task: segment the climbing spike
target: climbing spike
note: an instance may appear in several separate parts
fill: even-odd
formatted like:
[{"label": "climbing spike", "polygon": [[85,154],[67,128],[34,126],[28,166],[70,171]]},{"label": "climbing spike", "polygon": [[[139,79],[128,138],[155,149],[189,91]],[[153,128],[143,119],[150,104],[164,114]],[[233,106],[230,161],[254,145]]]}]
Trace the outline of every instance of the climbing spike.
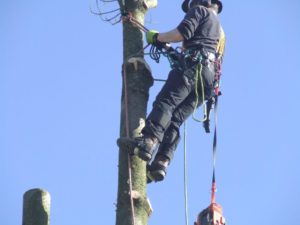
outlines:
[{"label": "climbing spike", "polygon": [[130,155],[137,155],[138,153],[138,149],[136,145],[136,143],[133,139],[125,137],[119,137],[117,141],[117,145],[123,150],[127,151]]}]

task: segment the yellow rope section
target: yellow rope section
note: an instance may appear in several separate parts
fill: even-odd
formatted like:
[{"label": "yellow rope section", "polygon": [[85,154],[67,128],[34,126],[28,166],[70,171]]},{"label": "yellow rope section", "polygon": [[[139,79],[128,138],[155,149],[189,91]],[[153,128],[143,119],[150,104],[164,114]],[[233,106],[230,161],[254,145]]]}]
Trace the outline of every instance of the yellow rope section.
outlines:
[{"label": "yellow rope section", "polygon": [[195,116],[197,108],[199,101],[198,85],[198,81],[200,77],[202,100],[202,104],[203,104],[205,100],[204,89],[204,84],[203,80],[202,71],[203,65],[201,63],[197,64],[196,71],[195,87],[196,99],[195,105],[192,117],[195,121],[199,122],[203,122],[207,120],[207,115],[206,104],[203,105],[204,117],[203,119],[199,119]]},{"label": "yellow rope section", "polygon": [[217,52],[219,56],[223,56],[225,51],[225,47],[226,39],[224,31],[222,27],[221,28],[219,41],[217,47],[217,51],[215,52]]}]

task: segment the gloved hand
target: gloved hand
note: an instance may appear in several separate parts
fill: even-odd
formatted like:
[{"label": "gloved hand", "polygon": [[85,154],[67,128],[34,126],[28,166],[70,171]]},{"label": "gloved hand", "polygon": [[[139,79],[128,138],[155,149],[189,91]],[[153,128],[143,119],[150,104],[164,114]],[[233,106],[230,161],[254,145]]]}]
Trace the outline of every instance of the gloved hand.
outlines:
[{"label": "gloved hand", "polygon": [[153,44],[157,41],[157,37],[159,33],[158,31],[153,30],[149,30],[148,32],[147,30],[146,36],[146,40],[148,44]]},{"label": "gloved hand", "polygon": [[146,34],[146,40],[148,44],[151,44],[161,49],[162,48],[164,47],[166,43],[162,42],[160,42],[157,38],[159,34],[159,32],[154,30],[149,30]]}]

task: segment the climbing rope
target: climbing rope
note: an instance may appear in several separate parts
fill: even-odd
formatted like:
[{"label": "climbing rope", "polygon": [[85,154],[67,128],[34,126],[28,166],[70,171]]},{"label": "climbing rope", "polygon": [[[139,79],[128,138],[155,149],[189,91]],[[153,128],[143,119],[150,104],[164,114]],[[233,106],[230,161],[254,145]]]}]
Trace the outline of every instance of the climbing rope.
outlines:
[{"label": "climbing rope", "polygon": [[187,172],[187,126],[185,121],[184,123],[184,193],[185,211],[185,221],[186,225],[189,225],[189,219],[188,214],[189,216],[188,209],[188,189]]},{"label": "climbing rope", "polygon": [[[159,48],[159,47],[152,45],[151,46],[149,53],[145,53],[145,55],[149,55],[151,59],[158,63],[159,63],[161,56],[161,55],[165,56],[168,60],[171,66],[172,67],[177,64],[177,57],[178,53],[177,49],[172,48],[168,43],[165,43],[164,46]],[[122,12],[121,20],[124,22],[129,22],[134,26],[136,27],[141,31],[146,33],[150,30],[147,28],[136,19],[133,17],[131,12],[124,12],[123,14]],[[149,45],[149,44],[143,49],[145,50]]]}]

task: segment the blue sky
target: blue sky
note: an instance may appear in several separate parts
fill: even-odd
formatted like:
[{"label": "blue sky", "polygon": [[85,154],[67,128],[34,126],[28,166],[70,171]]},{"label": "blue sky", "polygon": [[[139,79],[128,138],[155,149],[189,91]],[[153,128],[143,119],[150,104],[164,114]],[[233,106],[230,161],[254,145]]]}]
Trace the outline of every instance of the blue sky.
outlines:
[{"label": "blue sky", "polygon": [[[48,190],[52,196],[51,225],[79,225],[114,224],[117,183],[118,148],[116,142],[119,132],[120,116],[122,45],[122,24],[111,26],[90,13],[89,7],[95,8],[95,1],[67,1],[2,0],[0,4],[0,155],[0,199],[0,223],[7,225],[20,224],[22,219],[22,196],[25,191],[38,187]],[[297,0],[277,1],[238,1],[226,0],[221,18],[227,37],[226,58],[223,66],[222,87],[223,95],[220,100],[219,117],[219,140],[217,160],[217,200],[223,207],[228,224],[250,225],[257,223],[279,225],[300,225],[297,216],[300,198],[299,133],[299,84],[300,20],[299,16],[300,4]],[[209,204],[212,167],[212,136],[204,133],[201,125],[189,119],[187,123],[188,157],[189,207],[190,224],[198,213]],[[148,192],[154,211],[149,221],[149,225],[162,224],[184,224],[183,171],[183,146],[181,142],[164,182],[149,185]],[[184,15],[180,10],[181,1],[159,1],[158,7],[147,14],[146,27],[166,32],[175,27]],[[169,68],[167,61],[163,60],[158,65],[147,58],[155,78],[166,78]],[[155,96],[161,87],[162,83],[156,83],[151,89],[148,111]],[[114,8],[114,5],[105,5],[104,9]]]}]

